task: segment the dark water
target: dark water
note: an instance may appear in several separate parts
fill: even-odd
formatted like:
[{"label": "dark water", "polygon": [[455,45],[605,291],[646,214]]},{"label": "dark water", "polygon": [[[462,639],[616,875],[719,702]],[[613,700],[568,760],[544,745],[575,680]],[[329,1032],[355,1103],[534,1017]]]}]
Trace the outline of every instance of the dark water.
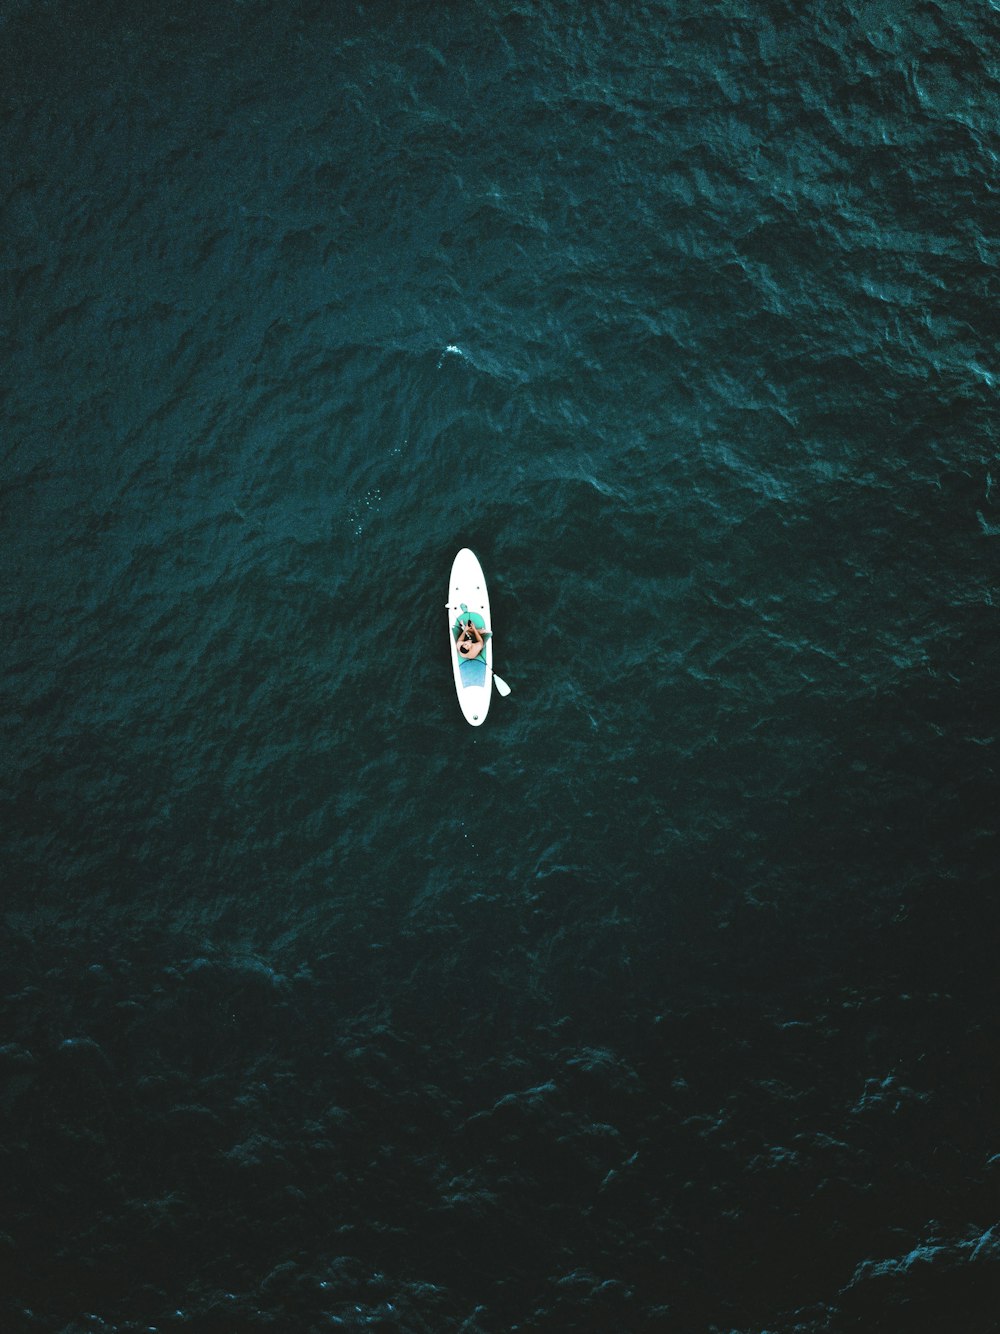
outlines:
[{"label": "dark water", "polygon": [[[465,1331],[973,1332],[994,1329],[1000,1273],[996,610],[1000,492],[996,439],[1000,20],[995,3],[739,3],[216,4],[1,0],[3,823],[1,1328],[5,1331]],[[454,701],[443,607],[451,558],[469,543],[492,583],[497,666],[514,688],[474,733]]]}]

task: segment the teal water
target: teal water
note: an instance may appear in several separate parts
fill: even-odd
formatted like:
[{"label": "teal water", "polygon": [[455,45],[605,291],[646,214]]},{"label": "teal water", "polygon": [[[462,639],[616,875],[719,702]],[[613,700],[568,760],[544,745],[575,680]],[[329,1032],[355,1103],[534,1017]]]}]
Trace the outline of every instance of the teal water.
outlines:
[{"label": "teal water", "polygon": [[[0,2],[0,115],[2,620],[3,1116],[8,1205],[1,1231],[3,1329],[36,1330],[739,1331],[771,1334],[993,1329],[998,1258],[996,595],[998,566],[996,129],[1000,24],[994,6],[831,4],[805,15],[781,3],[356,5]],[[452,557],[474,547],[490,579],[497,668],[514,689],[473,732],[455,702],[443,605]]]}]

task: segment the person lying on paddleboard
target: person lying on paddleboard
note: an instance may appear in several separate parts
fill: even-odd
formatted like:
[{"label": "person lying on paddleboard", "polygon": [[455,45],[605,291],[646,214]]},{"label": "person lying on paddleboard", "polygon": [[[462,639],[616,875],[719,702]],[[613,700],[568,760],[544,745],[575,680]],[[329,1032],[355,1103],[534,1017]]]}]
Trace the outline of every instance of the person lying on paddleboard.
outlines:
[{"label": "person lying on paddleboard", "polygon": [[468,619],[461,628],[458,641],[458,651],[463,658],[471,660],[481,653],[485,643],[484,637],[480,631],[474,624],[472,620]]}]

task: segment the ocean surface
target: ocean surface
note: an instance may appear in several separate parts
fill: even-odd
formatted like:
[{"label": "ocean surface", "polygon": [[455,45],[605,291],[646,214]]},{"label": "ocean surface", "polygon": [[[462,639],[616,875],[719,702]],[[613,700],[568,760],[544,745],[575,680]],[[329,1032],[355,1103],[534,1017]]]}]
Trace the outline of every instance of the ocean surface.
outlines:
[{"label": "ocean surface", "polygon": [[[991,0],[645,3],[538,0],[332,4],[309,0],[0,0],[1,935],[0,947],[0,1330],[7,1334],[593,1331],[597,1334],[980,1334],[1000,1328],[1000,849],[997,832],[1000,286],[1000,9]],[[447,579],[461,545],[479,553],[491,587],[496,667],[513,688],[477,730],[461,720],[449,667]]]}]

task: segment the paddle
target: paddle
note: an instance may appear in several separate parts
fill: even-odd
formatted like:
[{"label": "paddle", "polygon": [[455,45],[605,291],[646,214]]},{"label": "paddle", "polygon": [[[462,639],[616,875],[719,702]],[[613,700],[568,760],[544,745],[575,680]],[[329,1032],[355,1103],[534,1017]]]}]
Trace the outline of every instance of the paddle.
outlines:
[{"label": "paddle", "polygon": [[[493,668],[484,663],[487,669],[492,674],[494,683],[499,694],[503,697],[509,696],[511,692],[511,688],[507,682],[497,674]],[[449,611],[454,611],[459,609],[446,602],[446,606]]]},{"label": "paddle", "polygon": [[500,695],[504,697],[508,696],[511,692],[511,687],[502,678],[498,676],[494,670],[487,665],[488,670],[492,672],[494,683]]}]

